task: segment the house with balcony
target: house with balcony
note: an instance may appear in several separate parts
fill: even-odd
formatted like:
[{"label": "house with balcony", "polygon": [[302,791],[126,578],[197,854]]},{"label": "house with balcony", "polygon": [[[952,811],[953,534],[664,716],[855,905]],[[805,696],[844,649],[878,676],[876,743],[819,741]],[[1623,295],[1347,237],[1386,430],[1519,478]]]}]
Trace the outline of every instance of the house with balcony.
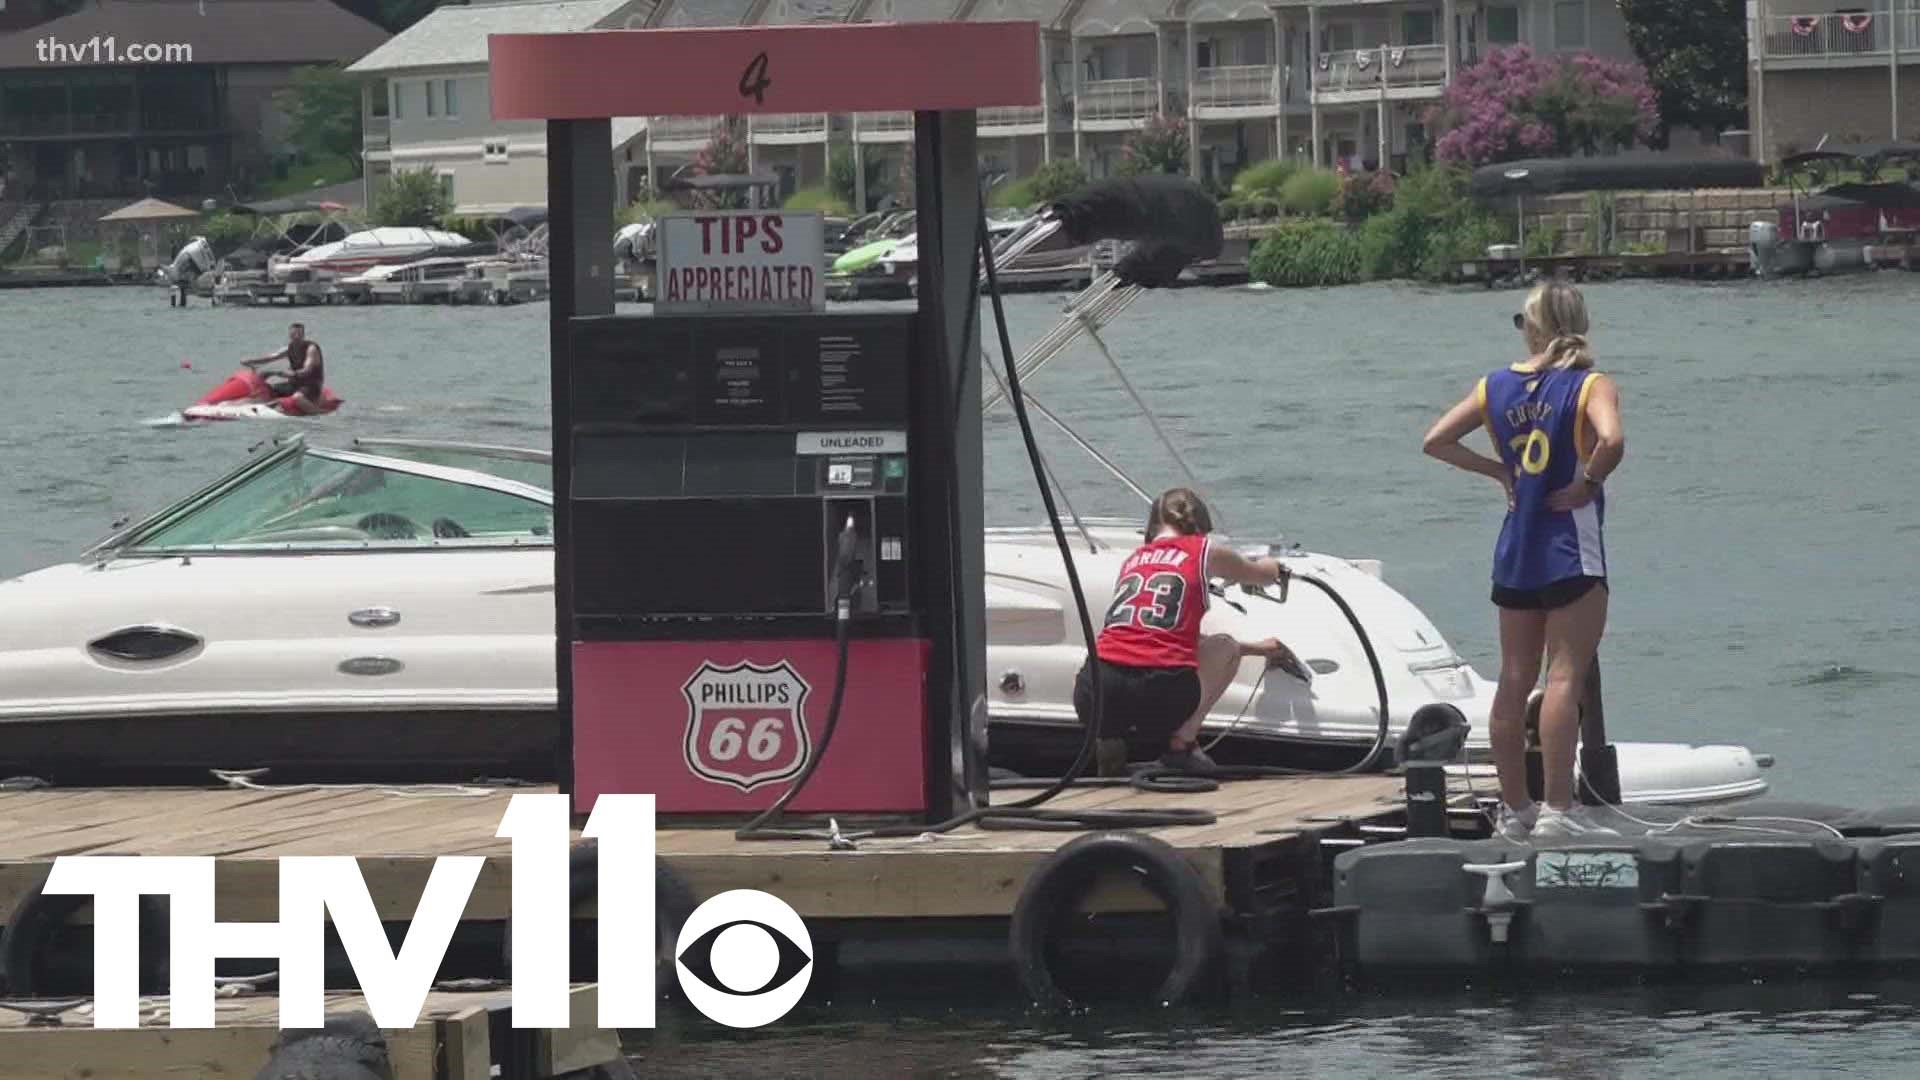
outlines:
[{"label": "house with balcony", "polygon": [[[0,34],[0,162],[6,163],[9,200],[128,199],[150,195],[192,201],[268,179],[274,158],[285,150],[285,118],[272,99],[301,66],[352,62],[390,39],[385,30],[327,0],[223,0],[215,5],[188,0],[93,0],[51,20],[44,5],[22,4],[17,14],[26,25]],[[101,56],[100,50],[160,46],[160,54],[139,62]],[[65,46],[41,55],[40,42]]]},{"label": "house with balcony", "polygon": [[1185,115],[1185,24],[1173,15],[1168,0],[1067,0],[1054,22],[1069,38],[1065,96],[1070,104],[1072,153],[1094,178],[1113,174],[1120,164],[1124,147],[1130,135],[1144,129],[1157,115]]},{"label": "house with balcony", "polygon": [[1894,141],[1920,142],[1920,0],[1758,0],[1748,8],[1749,124],[1754,136],[1754,156],[1765,163],[1814,146],[1824,138],[1835,144]]},{"label": "house with balcony", "polygon": [[1190,135],[1190,173],[1196,178],[1226,184],[1240,168],[1265,160],[1306,154],[1309,108],[1305,77],[1307,68],[1304,29],[1266,0],[1177,0],[1172,11],[1184,21],[1179,34],[1187,44],[1183,67],[1188,74],[1183,90]]},{"label": "house with balcony", "polygon": [[1457,73],[1492,50],[1521,43],[1542,54],[1587,51],[1613,59],[1634,60],[1623,17],[1612,0],[1272,0],[1287,32],[1299,33],[1306,53],[1292,58],[1306,67],[1308,154],[1316,165],[1346,164],[1350,169],[1404,168],[1409,150],[1429,141],[1424,118]]},{"label": "house with balcony", "polygon": [[[729,120],[723,117],[648,116],[641,141],[615,157],[628,180],[627,191],[638,192],[644,182],[657,189],[661,180],[693,161]],[[638,25],[650,28],[684,28],[746,25],[762,16],[768,0],[658,0],[647,19]],[[744,139],[744,127],[735,133]]]},{"label": "house with balcony", "polygon": [[[1066,98],[1060,80],[1049,76],[1057,68],[1064,72],[1068,55],[1068,34],[1053,25],[1063,0],[868,0],[853,7],[855,21],[898,22],[929,21],[1030,21],[1039,24],[1041,66],[1030,75],[1044,90],[1046,105],[981,109],[976,116],[979,159],[982,172],[1013,178],[1027,175],[1065,150],[1054,142],[1054,133],[1071,130]],[[851,118],[850,138],[856,159],[857,200],[863,207],[878,202],[879,192],[868,190],[870,177],[893,178],[903,176],[904,161],[911,156],[915,122],[911,112],[865,112]]]},{"label": "house with balcony", "polygon": [[[544,206],[547,200],[546,127],[541,121],[497,121],[491,116],[487,37],[497,33],[546,33],[644,26],[655,9],[652,0],[509,0],[441,6],[350,66],[347,72],[362,78],[362,115],[367,206],[395,171],[430,169],[447,191],[459,215],[488,215],[527,205]],[[648,131],[645,118],[617,118],[612,121],[617,197],[624,203],[628,189],[646,178],[629,168]]]}]

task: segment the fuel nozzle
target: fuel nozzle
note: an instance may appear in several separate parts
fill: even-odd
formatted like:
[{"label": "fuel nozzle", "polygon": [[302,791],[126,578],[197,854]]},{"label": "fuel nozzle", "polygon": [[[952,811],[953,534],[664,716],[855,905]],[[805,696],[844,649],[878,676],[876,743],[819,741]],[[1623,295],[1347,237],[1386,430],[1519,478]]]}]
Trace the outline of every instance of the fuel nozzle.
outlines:
[{"label": "fuel nozzle", "polygon": [[838,535],[833,576],[833,593],[837,609],[844,615],[849,609],[854,595],[861,585],[864,573],[860,551],[860,539],[855,518],[850,513],[843,528]]}]

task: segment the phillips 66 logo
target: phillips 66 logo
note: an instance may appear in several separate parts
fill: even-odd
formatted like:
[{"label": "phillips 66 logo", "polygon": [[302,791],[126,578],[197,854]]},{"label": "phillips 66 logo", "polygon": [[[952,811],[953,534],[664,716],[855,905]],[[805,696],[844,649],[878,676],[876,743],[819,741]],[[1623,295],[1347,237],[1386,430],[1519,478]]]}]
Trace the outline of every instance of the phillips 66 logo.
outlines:
[{"label": "phillips 66 logo", "polygon": [[706,661],[682,687],[689,709],[684,748],[685,762],[694,775],[747,793],[762,785],[792,778],[803,770],[812,750],[803,708],[811,688],[788,661],[766,667],[745,662],[723,667]]}]

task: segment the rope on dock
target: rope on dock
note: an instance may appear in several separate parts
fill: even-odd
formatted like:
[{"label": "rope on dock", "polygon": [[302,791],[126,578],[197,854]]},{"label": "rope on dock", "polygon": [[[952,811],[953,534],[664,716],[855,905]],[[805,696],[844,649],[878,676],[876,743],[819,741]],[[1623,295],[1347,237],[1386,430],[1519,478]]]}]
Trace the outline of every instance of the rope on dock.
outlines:
[{"label": "rope on dock", "polygon": [[211,773],[232,788],[250,790],[288,793],[302,791],[358,791],[410,798],[480,797],[492,795],[505,788],[532,786],[523,781],[507,778],[491,781],[487,785],[439,784],[401,785],[364,783],[319,784],[263,784],[254,779],[270,771],[265,769],[249,770],[231,770],[211,769]]}]

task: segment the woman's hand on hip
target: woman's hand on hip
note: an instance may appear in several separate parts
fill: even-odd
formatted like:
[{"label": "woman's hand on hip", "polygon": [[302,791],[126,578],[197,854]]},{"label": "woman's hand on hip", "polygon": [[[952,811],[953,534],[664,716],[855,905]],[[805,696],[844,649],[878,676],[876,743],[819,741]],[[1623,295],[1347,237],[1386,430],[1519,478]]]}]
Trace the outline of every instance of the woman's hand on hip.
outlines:
[{"label": "woman's hand on hip", "polygon": [[1586,506],[1592,502],[1598,489],[1583,477],[1575,479],[1570,485],[1557,490],[1550,495],[1547,504],[1549,509],[1558,512],[1572,511]]}]

